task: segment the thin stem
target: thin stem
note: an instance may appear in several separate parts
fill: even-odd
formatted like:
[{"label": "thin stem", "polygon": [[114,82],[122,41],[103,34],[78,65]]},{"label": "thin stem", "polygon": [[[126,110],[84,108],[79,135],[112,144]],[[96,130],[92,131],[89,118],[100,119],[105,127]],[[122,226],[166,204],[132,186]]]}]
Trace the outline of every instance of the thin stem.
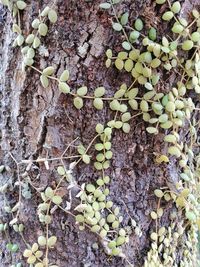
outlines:
[{"label": "thin stem", "polygon": [[18,200],[19,206],[16,216],[17,219],[20,213],[21,205],[22,191],[22,187],[21,183],[20,174],[19,164],[12,154],[9,152],[9,154],[16,164],[17,166],[17,175],[19,187],[19,195]]},{"label": "thin stem", "polygon": [[132,116],[131,119],[136,118],[134,117],[138,117],[138,116],[143,114],[143,112],[139,112],[141,113],[138,113]]},{"label": "thin stem", "polygon": [[[121,24],[118,18],[114,7],[113,2],[114,1],[110,0],[110,3],[115,17],[117,22],[121,25]],[[133,49],[134,47],[132,45],[132,43],[131,45],[128,37],[125,31],[123,26],[122,25],[122,30],[125,37],[127,41],[131,46]]]},{"label": "thin stem", "polygon": [[34,69],[36,71],[41,74],[43,73],[40,71],[40,70],[33,66],[30,66],[30,68]]},{"label": "thin stem", "polygon": [[[46,243],[47,241],[46,248],[45,256],[46,262],[45,263],[46,267],[48,267],[48,255],[49,249],[48,245],[49,231],[49,225],[47,222],[46,227]],[[50,203],[47,210],[47,214],[45,215],[49,215],[50,208],[51,202]]]},{"label": "thin stem", "polygon": [[[63,176],[58,183],[55,190],[54,189],[54,194],[55,196],[58,189],[59,189],[60,185],[64,179],[66,177],[64,176]],[[46,251],[45,255],[46,261],[46,267],[48,267],[48,258],[49,248],[47,243],[46,247]],[[46,226],[46,242],[48,241],[49,235],[49,223],[47,223]],[[47,210],[46,216],[47,215],[49,215],[50,211],[51,203],[52,205],[52,200],[50,200]]]},{"label": "thin stem", "polygon": [[21,25],[20,14],[19,10],[17,11],[18,21],[18,25],[21,30]]},{"label": "thin stem", "polygon": [[[94,142],[99,136],[101,134],[99,134],[95,136],[89,144],[85,152],[85,154],[86,154]],[[75,166],[82,160],[82,156],[76,163]]]},{"label": "thin stem", "polygon": [[70,143],[69,143],[67,147],[64,151],[61,156],[63,158],[64,155],[72,144],[76,142],[79,138],[78,136],[77,138]]}]

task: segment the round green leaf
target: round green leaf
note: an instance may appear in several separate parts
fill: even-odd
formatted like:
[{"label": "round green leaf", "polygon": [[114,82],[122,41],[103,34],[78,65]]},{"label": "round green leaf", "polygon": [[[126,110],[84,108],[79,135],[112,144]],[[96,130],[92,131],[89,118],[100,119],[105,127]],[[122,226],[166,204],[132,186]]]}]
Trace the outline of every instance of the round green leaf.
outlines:
[{"label": "round green leaf", "polygon": [[75,97],[74,100],[74,105],[77,109],[81,109],[83,106],[83,102],[82,98],[78,97]]}]

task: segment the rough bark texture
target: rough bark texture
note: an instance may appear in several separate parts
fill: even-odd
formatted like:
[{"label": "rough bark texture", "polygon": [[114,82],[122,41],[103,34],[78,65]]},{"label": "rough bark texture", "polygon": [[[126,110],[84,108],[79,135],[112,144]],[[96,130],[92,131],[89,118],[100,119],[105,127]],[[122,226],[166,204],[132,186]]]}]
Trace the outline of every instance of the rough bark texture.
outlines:
[{"label": "rough bark texture", "polygon": [[[48,151],[50,157],[56,157],[62,153],[69,142],[79,136],[81,142],[87,145],[95,135],[94,129],[97,122],[107,122],[113,115],[107,107],[102,111],[95,111],[90,101],[86,101],[86,106],[79,112],[73,107],[71,98],[60,93],[55,83],[46,89],[42,88],[38,74],[30,69],[25,73],[21,71],[21,54],[18,48],[11,48],[14,35],[11,30],[12,21],[10,13],[0,5],[0,78],[1,100],[0,109],[1,119],[0,123],[1,131],[1,152],[2,164],[7,165],[7,171],[0,176],[0,183],[7,181],[13,186],[16,179],[16,166],[9,154],[10,151],[18,161],[25,159],[35,159],[41,156],[45,156]],[[99,86],[104,85],[110,94],[127,78],[112,68],[107,70],[105,66],[105,50],[109,47],[115,47],[116,51],[120,49],[118,45],[119,37],[113,32],[109,15],[99,10],[99,1],[70,0],[64,1],[59,0],[57,4],[58,8],[59,19],[56,25],[50,28],[50,32],[44,40],[44,46],[40,53],[36,66],[41,69],[49,65],[53,65],[58,75],[67,67],[70,71],[70,86],[76,88],[84,84],[92,91]],[[161,186],[165,186],[168,175],[173,172],[176,174],[176,166],[172,163],[168,168],[155,166],[153,152],[165,152],[161,134],[154,138],[150,137],[145,130],[145,124],[139,117],[131,121],[131,133],[127,135],[119,131],[114,132],[113,149],[114,156],[110,171],[112,178],[110,189],[112,201],[121,207],[121,211],[124,217],[124,226],[130,225],[130,216],[137,221],[144,234],[139,238],[132,232],[126,251],[128,259],[137,267],[142,265],[150,244],[149,233],[153,223],[149,218],[149,212],[156,207],[156,201],[152,190]],[[98,242],[97,237],[87,231],[80,232],[74,223],[74,219],[58,211],[50,228],[50,233],[56,233],[59,239],[58,244],[50,255],[60,267],[73,266],[126,266],[125,262],[118,258],[110,258],[104,253],[101,245],[96,250],[92,247],[93,243]],[[36,210],[39,199],[38,195],[33,191],[31,200],[23,200],[23,207],[20,220],[26,224],[25,235],[27,242],[33,243],[42,230],[42,226],[38,222]],[[121,11],[129,10],[133,20],[139,15],[146,16],[150,23],[156,23],[155,17],[160,12],[148,1],[132,1],[126,0],[120,6]],[[57,164],[51,164],[48,172],[43,165],[35,165],[31,172],[31,178],[37,188],[45,187],[49,184],[53,185],[57,174],[54,168]],[[28,7],[22,16],[22,23],[28,34],[31,22],[48,1],[29,1]],[[93,167],[80,164],[74,173],[78,183],[93,181],[98,176]],[[2,267],[10,266],[14,260],[5,249],[6,240],[0,237],[1,242],[0,263]],[[162,219],[162,225],[168,225],[169,214],[173,209],[172,205],[167,203],[165,215]],[[23,241],[11,232],[11,239],[18,243],[21,251],[25,248]],[[11,204],[16,203],[18,196],[12,193],[8,197]],[[191,9],[192,1],[185,4],[184,13]],[[1,209],[0,218],[4,221],[7,215]],[[85,47],[85,53],[80,55],[80,47]],[[21,253],[17,253],[15,257],[21,259]],[[69,199],[65,188],[66,200]],[[17,191],[18,187],[16,185],[13,191]],[[0,195],[0,203],[4,200]],[[125,206],[123,202],[127,205],[128,214]]]}]

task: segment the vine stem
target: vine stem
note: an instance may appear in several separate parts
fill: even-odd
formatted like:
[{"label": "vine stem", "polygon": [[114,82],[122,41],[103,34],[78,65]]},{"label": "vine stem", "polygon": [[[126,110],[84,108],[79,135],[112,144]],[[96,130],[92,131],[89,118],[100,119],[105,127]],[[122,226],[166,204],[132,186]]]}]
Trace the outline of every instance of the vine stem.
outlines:
[{"label": "vine stem", "polygon": [[[39,13],[39,19],[41,23],[42,23],[46,22],[47,18],[45,17],[41,19],[40,10]],[[53,8],[57,2],[57,0],[55,0],[52,4],[50,8]],[[38,29],[34,35],[34,37],[37,37],[39,35],[39,31]],[[33,43],[31,46],[32,49],[33,45]]]},{"label": "vine stem", "polygon": [[[121,25],[121,24],[117,16],[116,11],[114,7],[113,2],[112,0],[109,0],[113,11],[115,17],[117,22]],[[125,37],[128,43],[130,44],[132,48],[133,49],[134,48],[130,42],[125,30],[124,31],[124,27],[122,25],[122,30]]]},{"label": "vine stem", "polygon": [[[62,176],[62,177],[58,183],[55,190],[54,189],[54,194],[55,196],[58,189],[59,189],[60,185],[64,179],[65,177],[66,176]],[[45,256],[46,260],[46,267],[48,267],[48,258],[49,248],[47,243]],[[46,242],[48,241],[49,235],[49,225],[47,222],[46,227]],[[73,144],[77,139],[77,138],[74,140],[69,144],[68,145],[66,149],[65,150],[62,155],[64,155],[69,148],[71,144]],[[52,203],[52,201],[51,199],[48,206],[47,213],[45,214],[49,215],[50,208]],[[66,170],[65,166],[62,160],[61,160],[65,169]]]},{"label": "vine stem", "polygon": [[[95,136],[89,144],[85,152],[86,154],[94,142],[100,135],[101,134],[99,134]],[[75,166],[83,159],[81,158],[76,162]]]},{"label": "vine stem", "polygon": [[[132,99],[128,98],[118,98],[118,99],[114,97],[104,97],[106,98],[101,98],[101,100],[108,101],[118,100],[119,101],[128,101]],[[95,96],[91,96],[85,95],[86,96],[81,96],[81,98],[86,99],[90,99],[94,100],[96,98]],[[43,75],[42,71],[41,71],[33,66],[29,66],[33,69],[42,75]],[[51,76],[47,76],[47,78],[54,80],[58,82],[60,82],[58,81],[60,80],[55,77]],[[132,84],[131,84],[127,90],[128,92],[136,82],[136,80],[134,80]],[[71,92],[68,93],[74,97],[80,97],[79,95]],[[138,97],[133,98],[137,100],[141,100],[144,98]],[[148,100],[146,101],[152,103],[155,101],[150,100]]]},{"label": "vine stem", "polygon": [[10,157],[13,159],[17,166],[17,175],[19,187],[19,195],[18,200],[19,206],[16,216],[16,218],[17,220],[20,213],[21,206],[22,192],[22,186],[20,176],[19,162],[16,160],[12,154],[12,153],[9,152]]},{"label": "vine stem", "polygon": [[132,119],[143,114],[143,112],[139,112],[141,113],[138,113],[132,116],[131,119]]},{"label": "vine stem", "polygon": [[39,158],[35,160],[23,160],[18,164],[23,164],[36,163],[48,161],[57,161],[63,159],[71,159],[78,158],[81,156],[79,155],[76,155],[72,156],[65,157],[45,158]]},{"label": "vine stem", "polygon": [[18,19],[18,25],[21,30],[21,24],[20,13],[18,9],[17,13]]}]

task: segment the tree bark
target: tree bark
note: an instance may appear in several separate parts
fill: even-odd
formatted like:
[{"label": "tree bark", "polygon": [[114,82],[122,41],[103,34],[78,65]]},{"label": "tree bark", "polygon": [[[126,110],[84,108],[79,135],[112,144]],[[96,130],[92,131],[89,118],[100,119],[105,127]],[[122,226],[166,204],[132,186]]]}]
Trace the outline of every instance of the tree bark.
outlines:
[{"label": "tree bark", "polygon": [[[0,221],[5,222],[12,219],[10,214],[6,213],[3,207],[6,199],[8,205],[14,206],[18,200],[18,192],[16,163],[13,158],[18,162],[30,159],[35,160],[39,157],[59,157],[66,148],[68,144],[78,137],[80,142],[87,146],[95,135],[95,127],[97,123],[105,123],[114,117],[107,105],[102,111],[96,111],[89,100],[85,101],[84,109],[78,110],[74,108],[72,98],[59,92],[57,85],[53,80],[46,89],[41,86],[38,73],[29,68],[24,72],[21,68],[22,59],[20,49],[11,47],[14,37],[12,30],[12,20],[10,12],[4,7],[0,6],[0,78],[1,100],[0,108],[1,120],[0,124],[1,132],[1,161],[6,169],[0,176],[0,184],[9,183],[9,191],[5,195],[0,195],[1,210],[0,215]],[[124,81],[130,82],[125,74],[120,74],[115,68],[105,69],[105,50],[111,47],[119,51],[121,42],[119,35],[113,32],[111,25],[111,15],[99,9],[100,1],[73,0],[63,1],[59,0],[56,5],[58,16],[58,22],[53,26],[49,26],[49,32],[43,41],[43,45],[36,57],[35,65],[39,70],[51,65],[55,67],[57,77],[67,68],[70,72],[70,85],[72,89],[85,85],[89,88],[89,92],[100,86],[105,86],[110,96]],[[136,221],[142,232],[142,236],[138,237],[133,230],[130,234],[130,241],[126,246],[125,254],[128,260],[136,267],[142,266],[149,250],[151,245],[150,232],[155,223],[150,218],[149,213],[157,207],[157,200],[153,194],[154,189],[166,186],[166,180],[169,175],[176,179],[178,172],[175,161],[164,167],[154,163],[154,153],[166,152],[166,148],[163,144],[163,134],[161,133],[154,137],[150,136],[145,131],[146,126],[139,116],[131,121],[131,130],[128,135],[119,130],[114,133],[112,148],[113,154],[112,165],[109,171],[112,178],[110,186],[110,199],[119,207],[124,218],[122,226],[131,228],[131,218]],[[97,236],[88,230],[80,231],[75,223],[74,218],[60,211],[56,211],[49,232],[58,236],[58,243],[50,254],[50,261],[61,267],[76,266],[128,266],[124,259],[117,257],[110,257],[106,255]],[[37,238],[44,230],[37,217],[37,206],[40,200],[37,192],[31,189],[32,199],[22,199],[22,207],[19,220],[24,223],[25,227],[24,235],[27,242],[33,244]],[[122,1],[118,8],[119,14],[129,10],[131,19],[141,16],[154,26],[160,13],[150,1]],[[56,182],[56,168],[60,162],[52,162],[48,171],[42,163],[33,164],[29,172],[29,176],[33,184],[38,188],[45,188],[49,185],[53,186]],[[21,237],[9,228],[8,235],[11,241],[17,243],[20,247],[19,252],[11,255],[6,249],[7,237],[0,236],[1,243],[0,266],[5,267],[21,261],[27,266],[22,255],[25,245]],[[26,35],[30,32],[32,21],[48,1],[29,1],[26,10],[21,13],[21,21]],[[98,175],[93,166],[81,163],[74,169],[74,176],[78,184],[94,182]],[[165,212],[162,218],[162,225],[168,227],[170,223],[170,215],[175,208],[171,202],[162,204]],[[183,11],[185,15],[198,1],[185,1]],[[183,252],[177,248],[177,264],[179,263]],[[67,187],[63,187],[65,200],[69,199]],[[164,34],[167,29],[161,29],[162,25],[156,24]],[[89,154],[95,155],[93,146]],[[24,166],[20,166],[20,171],[25,171]],[[93,244],[98,243],[98,250]]]}]

